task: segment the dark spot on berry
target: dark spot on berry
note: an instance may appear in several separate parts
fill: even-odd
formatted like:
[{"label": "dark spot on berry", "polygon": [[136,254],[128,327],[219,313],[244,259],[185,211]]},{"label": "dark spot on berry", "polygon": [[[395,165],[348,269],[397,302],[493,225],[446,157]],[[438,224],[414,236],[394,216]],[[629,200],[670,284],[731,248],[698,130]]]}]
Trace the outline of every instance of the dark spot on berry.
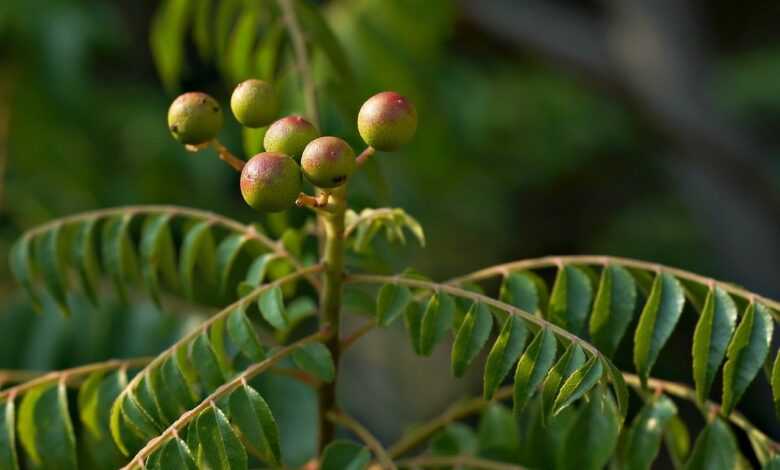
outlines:
[{"label": "dark spot on berry", "polygon": [[201,100],[201,104],[207,104],[207,100],[206,98],[202,98]]},{"label": "dark spot on berry", "polygon": [[338,184],[343,182],[347,179],[345,175],[341,175],[333,178],[333,180],[332,180],[334,184]]},{"label": "dark spot on berry", "polygon": [[178,129],[177,125],[174,125],[170,127],[171,132],[174,133],[178,133]]},{"label": "dark spot on berry", "polygon": [[212,106],[212,111],[216,113],[217,112],[219,111],[219,108],[215,106],[213,108]]}]

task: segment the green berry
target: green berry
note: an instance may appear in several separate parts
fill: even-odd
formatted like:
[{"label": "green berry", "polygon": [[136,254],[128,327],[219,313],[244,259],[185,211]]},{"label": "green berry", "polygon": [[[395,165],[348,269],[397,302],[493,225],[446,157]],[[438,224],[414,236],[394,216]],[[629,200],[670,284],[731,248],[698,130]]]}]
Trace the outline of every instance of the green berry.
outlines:
[{"label": "green berry", "polygon": [[266,151],[273,152],[283,153],[299,160],[302,153],[307,144],[321,135],[318,131],[310,122],[299,116],[286,116],[274,122],[266,131],[263,144]]},{"label": "green berry", "polygon": [[355,170],[356,166],[354,150],[345,141],[337,137],[325,136],[316,139],[310,142],[303,151],[301,162],[301,167],[306,178],[314,185],[321,188],[330,188],[343,185]]},{"label": "green berry", "polygon": [[231,110],[239,122],[243,125],[250,128],[257,128],[265,126],[272,122],[277,115],[279,106],[277,97],[271,84],[262,80],[250,79],[239,84],[235,89],[231,97]]},{"label": "green berry", "polygon": [[358,117],[358,129],[361,136],[366,143],[377,150],[386,151],[394,151],[411,140],[415,133],[417,125],[417,113],[412,103],[408,99],[397,93],[388,91],[379,93],[371,97],[362,105]]},{"label": "green berry", "polygon": [[285,210],[293,206],[302,188],[302,176],[298,164],[289,156],[277,153],[265,152],[254,156],[246,163],[241,173],[240,186],[242,195],[247,204],[258,211],[269,212],[276,212]]},{"label": "green berry", "polygon": [[188,92],[177,97],[170,106],[168,113],[168,126],[174,138],[183,144],[197,145],[211,141],[217,136],[222,126],[223,120],[222,112],[217,101],[207,94],[199,92]]}]

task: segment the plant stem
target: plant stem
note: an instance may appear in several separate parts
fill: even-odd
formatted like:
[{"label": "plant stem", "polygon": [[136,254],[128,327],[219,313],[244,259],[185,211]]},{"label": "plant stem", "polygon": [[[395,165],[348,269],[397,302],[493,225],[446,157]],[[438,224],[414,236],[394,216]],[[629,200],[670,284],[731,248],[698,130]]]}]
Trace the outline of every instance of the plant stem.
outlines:
[{"label": "plant stem", "polygon": [[339,424],[349,429],[357,435],[374,453],[383,470],[397,470],[396,466],[388,455],[386,451],[379,441],[372,435],[370,431],[359,422],[353,418],[343,413],[335,412],[329,412],[326,417],[334,423]]},{"label": "plant stem", "polygon": [[325,445],[333,439],[334,431],[334,424],[326,418],[328,413],[337,411],[336,396],[336,390],[339,360],[340,356],[340,340],[339,333],[342,287],[344,275],[344,242],[346,199],[346,185],[333,190],[328,205],[329,211],[321,213],[320,217],[325,237],[321,263],[324,268],[322,275],[321,320],[322,325],[328,325],[333,334],[326,343],[331,354],[337,371],[336,377],[332,382],[321,387],[319,393],[319,446],[321,452]]}]

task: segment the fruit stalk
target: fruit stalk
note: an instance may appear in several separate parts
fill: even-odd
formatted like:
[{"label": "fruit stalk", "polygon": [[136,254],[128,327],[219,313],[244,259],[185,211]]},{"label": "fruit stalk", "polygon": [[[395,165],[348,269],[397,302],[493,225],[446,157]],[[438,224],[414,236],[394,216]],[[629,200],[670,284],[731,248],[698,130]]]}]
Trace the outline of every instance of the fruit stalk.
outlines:
[{"label": "fruit stalk", "polygon": [[328,211],[324,211],[319,214],[325,237],[322,261],[324,268],[322,275],[321,320],[323,326],[328,325],[333,333],[325,344],[329,349],[336,367],[336,377],[332,382],[321,387],[319,393],[319,441],[320,453],[324,449],[325,445],[334,438],[334,424],[327,418],[328,412],[337,412],[336,395],[336,389],[340,351],[339,331],[341,306],[342,288],[344,273],[345,230],[346,192],[346,184],[332,190],[328,204]]}]

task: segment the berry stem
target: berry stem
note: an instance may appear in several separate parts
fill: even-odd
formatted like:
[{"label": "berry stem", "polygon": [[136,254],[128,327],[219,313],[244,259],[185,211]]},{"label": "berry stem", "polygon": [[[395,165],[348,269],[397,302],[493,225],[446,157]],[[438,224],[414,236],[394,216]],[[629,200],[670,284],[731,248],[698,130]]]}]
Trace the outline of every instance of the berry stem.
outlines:
[{"label": "berry stem", "polygon": [[239,158],[235,156],[232,152],[219,142],[219,141],[215,139],[211,142],[211,146],[218,152],[219,158],[225,162],[237,171],[242,172],[245,162]]},{"label": "berry stem", "polygon": [[358,167],[362,167],[370,157],[374,155],[376,151],[372,146],[368,146],[367,148],[356,157],[356,164]]},{"label": "berry stem", "polygon": [[316,197],[308,195],[302,192],[296,200],[296,205],[299,207],[308,207],[314,209],[320,209],[325,208],[328,204],[330,196],[330,193],[326,192],[322,192],[319,196]]},{"label": "berry stem", "polygon": [[[346,194],[346,185],[333,189],[330,194],[329,211],[319,213],[325,236],[322,261],[324,268],[322,275],[321,322],[323,327],[327,325],[333,333],[325,344],[331,352],[338,376],[338,368],[340,353],[340,344],[339,333],[342,287],[344,275],[345,228]],[[319,441],[320,453],[334,437],[334,425],[327,417],[328,413],[337,411],[336,396],[337,377],[332,382],[321,387],[319,393]]]}]

